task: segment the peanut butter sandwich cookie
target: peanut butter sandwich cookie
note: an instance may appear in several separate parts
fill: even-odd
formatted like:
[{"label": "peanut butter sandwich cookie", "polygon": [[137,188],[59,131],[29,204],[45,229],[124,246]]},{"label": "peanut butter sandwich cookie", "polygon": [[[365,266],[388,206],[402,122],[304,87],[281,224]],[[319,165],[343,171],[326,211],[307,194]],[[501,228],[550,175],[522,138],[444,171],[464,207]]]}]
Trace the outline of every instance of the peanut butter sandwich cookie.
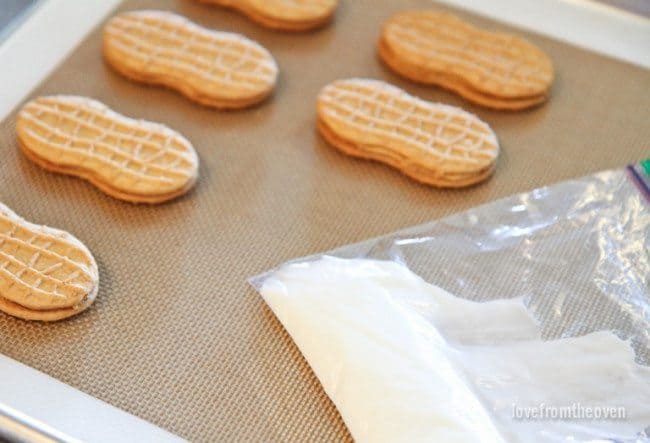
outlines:
[{"label": "peanut butter sandwich cookie", "polygon": [[554,77],[554,70],[550,58],[536,46],[520,37],[503,33],[481,30],[463,21],[455,15],[433,11],[410,11],[395,14],[384,25],[378,45],[379,57],[395,72],[413,81],[437,85],[455,92],[472,102],[490,108],[509,110],[516,110],[535,106],[547,100]]},{"label": "peanut butter sandwich cookie", "polygon": [[254,21],[268,28],[285,31],[304,31],[313,29],[323,26],[331,20],[337,7],[337,0],[198,0],[203,2],[233,9],[243,13]]},{"label": "peanut butter sandwich cookie", "polygon": [[160,85],[176,90],[192,100],[207,106],[225,109],[244,108],[261,102],[271,94],[277,81],[278,67],[270,52],[259,44],[239,34],[213,31],[199,26],[181,16],[169,12],[149,10],[122,13],[112,18],[105,26],[103,37],[103,50],[105,59],[116,71],[133,80],[147,84]]},{"label": "peanut butter sandwich cookie", "polygon": [[474,115],[452,106],[428,102],[410,95],[398,88],[382,81],[365,79],[347,79],[333,82],[322,89],[318,97],[317,109],[319,130],[326,140],[344,153],[361,158],[374,160],[388,164],[420,182],[439,187],[465,187],[479,182],[489,177],[494,170],[499,148],[497,137],[488,125]]},{"label": "peanut butter sandwich cookie", "polygon": [[88,308],[96,298],[99,285],[99,276],[97,264],[86,246],[69,233],[45,226],[35,225],[21,218],[5,205],[0,202],[0,310],[10,315],[27,320],[56,321],[78,314]]},{"label": "peanut butter sandwich cookie", "polygon": [[17,134],[20,147],[27,157],[47,170],[80,177],[87,180],[112,197],[135,203],[160,203],[177,197],[187,192],[196,181],[198,172],[198,157],[192,145],[180,134],[161,124],[128,118],[113,111],[99,101],[77,96],[48,96],[29,101],[19,112],[17,122]]}]

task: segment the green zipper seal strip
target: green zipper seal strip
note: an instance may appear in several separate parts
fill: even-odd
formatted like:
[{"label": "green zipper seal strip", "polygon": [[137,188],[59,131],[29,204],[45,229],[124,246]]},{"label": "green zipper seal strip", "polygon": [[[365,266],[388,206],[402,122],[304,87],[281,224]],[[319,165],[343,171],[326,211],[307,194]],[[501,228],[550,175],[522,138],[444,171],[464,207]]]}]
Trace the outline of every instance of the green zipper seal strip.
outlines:
[{"label": "green zipper seal strip", "polygon": [[640,162],[640,165],[644,171],[646,175],[650,177],[650,158]]}]

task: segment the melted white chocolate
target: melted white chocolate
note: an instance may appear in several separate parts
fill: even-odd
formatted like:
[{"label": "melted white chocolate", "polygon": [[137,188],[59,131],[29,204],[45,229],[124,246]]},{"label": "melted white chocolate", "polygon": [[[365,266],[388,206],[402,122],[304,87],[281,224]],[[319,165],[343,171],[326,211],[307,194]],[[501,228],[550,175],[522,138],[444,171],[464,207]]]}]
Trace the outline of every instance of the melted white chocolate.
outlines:
[{"label": "melted white chocolate", "polygon": [[[393,262],[358,259],[348,260],[325,257],[316,261],[285,266],[266,278],[260,292],[297,344],[338,409],[357,442],[437,442],[562,441],[569,436],[578,440],[633,437],[650,424],[650,369],[634,363],[634,354],[628,343],[607,332],[597,332],[580,337],[549,341],[539,339],[539,329],[518,298],[481,303],[460,299],[424,281],[403,266]],[[513,418],[513,407],[563,406],[576,404],[588,407],[623,407],[626,414],[626,420],[523,420]]]}]

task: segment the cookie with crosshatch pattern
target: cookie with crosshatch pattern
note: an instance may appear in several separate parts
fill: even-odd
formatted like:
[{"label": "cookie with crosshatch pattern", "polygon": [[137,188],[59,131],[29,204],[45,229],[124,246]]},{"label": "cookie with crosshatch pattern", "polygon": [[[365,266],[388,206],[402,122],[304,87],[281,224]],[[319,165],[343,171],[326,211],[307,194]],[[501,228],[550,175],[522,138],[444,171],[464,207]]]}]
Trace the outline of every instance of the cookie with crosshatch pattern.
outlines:
[{"label": "cookie with crosshatch pattern", "polygon": [[35,98],[23,106],[19,113],[16,126],[19,145],[28,158],[47,170],[80,177],[89,181],[107,194],[119,199],[136,203],[160,203],[177,197],[187,192],[194,184],[198,175],[198,157],[191,143],[177,132],[161,124],[128,118],[113,111],[100,102],[85,97],[60,95]]},{"label": "cookie with crosshatch pattern", "polygon": [[382,81],[366,79],[348,79],[336,81],[324,87],[318,97],[317,109],[319,130],[326,140],[344,153],[357,157],[379,161],[394,167],[420,182],[439,187],[465,187],[486,179],[493,173],[499,150],[497,137],[490,127],[476,116],[456,107],[421,100],[392,85]]},{"label": "cookie with crosshatch pattern", "polygon": [[453,91],[473,102],[490,108],[514,110],[535,106],[547,100],[554,77],[554,69],[550,58],[541,50],[523,38],[509,34],[480,30],[452,14],[429,10],[401,12],[388,19],[384,24],[378,46],[380,58],[395,72],[417,82],[434,84]]},{"label": "cookie with crosshatch pattern", "polygon": [[259,44],[239,34],[215,31],[204,28],[179,15],[167,11],[143,10],[122,13],[112,18],[104,27],[103,40],[104,59],[118,72],[130,79],[147,84],[160,85],[176,90],[195,102],[212,107],[226,109],[244,108],[261,102],[271,94],[277,81],[278,67],[271,53]]},{"label": "cookie with crosshatch pattern", "polygon": [[99,282],[99,274],[97,265],[92,255],[83,243],[67,232],[44,226],[33,224],[20,217],[4,204],[0,202],[0,310],[10,315],[27,320],[56,321],[78,314],[88,308],[94,301],[98,292]]},{"label": "cookie with crosshatch pattern", "polygon": [[317,28],[326,24],[332,19],[337,6],[338,0],[198,0],[204,3],[212,4],[236,10],[247,16],[252,20],[268,28],[285,31],[305,31]]}]

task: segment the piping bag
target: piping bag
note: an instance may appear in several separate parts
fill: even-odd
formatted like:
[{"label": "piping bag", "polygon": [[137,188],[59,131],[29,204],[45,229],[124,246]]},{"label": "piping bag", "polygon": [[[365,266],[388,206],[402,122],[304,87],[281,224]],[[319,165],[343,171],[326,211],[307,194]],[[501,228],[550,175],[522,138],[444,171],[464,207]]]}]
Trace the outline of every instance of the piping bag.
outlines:
[{"label": "piping bag", "polygon": [[650,441],[650,289],[650,204],[638,179],[650,181],[641,163],[622,170],[605,172],[500,200],[435,222],[292,262],[250,280],[301,350],[354,437],[359,442],[409,442]]}]

